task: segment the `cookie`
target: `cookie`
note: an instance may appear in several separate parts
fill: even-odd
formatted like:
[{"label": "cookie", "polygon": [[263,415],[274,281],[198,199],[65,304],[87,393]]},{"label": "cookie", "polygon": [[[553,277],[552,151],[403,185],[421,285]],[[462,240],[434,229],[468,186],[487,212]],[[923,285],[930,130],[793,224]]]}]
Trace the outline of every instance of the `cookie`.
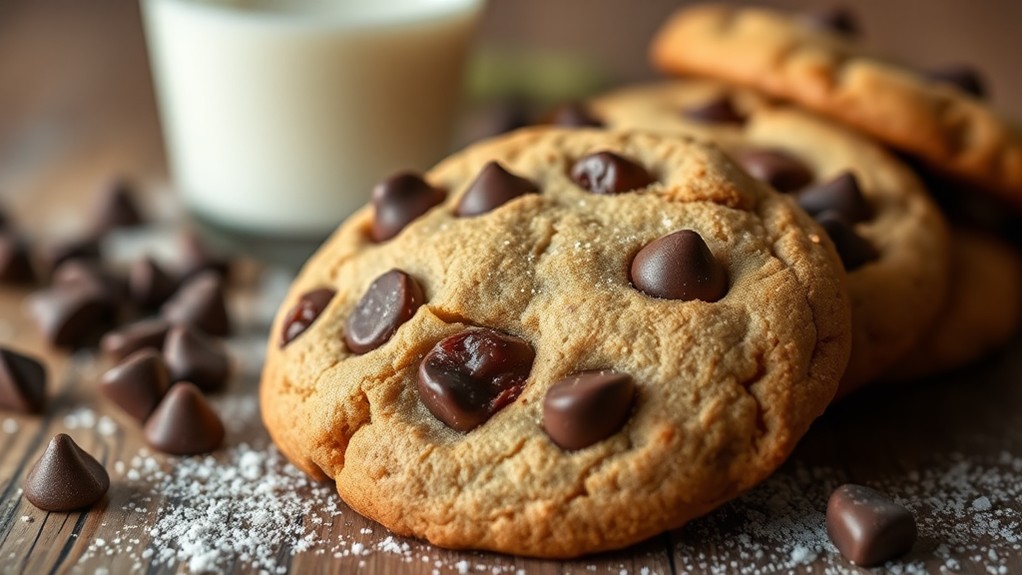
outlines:
[{"label": "cookie", "polygon": [[941,214],[911,170],[873,143],[847,129],[790,106],[773,104],[755,93],[709,81],[692,80],[667,82],[624,88],[589,101],[586,111],[610,128],[655,130],[665,133],[685,134],[715,142],[750,172],[791,194],[830,231],[847,268],[853,321],[853,347],[848,369],[842,381],[842,395],[880,377],[908,352],[932,324],[943,305],[948,282],[949,252],[946,227]]},{"label": "cookie", "polygon": [[749,87],[791,101],[864,132],[893,147],[916,156],[936,170],[974,184],[1022,210],[1022,131],[999,116],[981,97],[978,81],[963,70],[947,70],[927,73],[873,54],[844,27],[766,9],[713,5],[701,5],[679,10],[664,24],[651,45],[651,57],[656,67],[674,74],[707,76]]},{"label": "cookie", "polygon": [[626,546],[696,518],[756,484],[775,469],[833,397],[850,349],[850,315],[840,263],[824,232],[791,201],[748,177],[716,149],[679,138],[537,127],[473,146],[446,160],[423,177],[399,173],[374,189],[373,203],[345,222],[299,273],[275,321],[261,384],[262,413],[271,436],[294,464],[319,479],[332,479],[350,507],[402,535],[421,537],[443,547],[484,549],[540,557],[567,557]]},{"label": "cookie", "polygon": [[894,381],[921,379],[953,370],[973,363],[1006,344],[1017,331],[1022,320],[1022,261],[1014,247],[988,233],[964,228],[954,228],[952,235],[952,277],[949,298],[937,321],[907,357],[903,358],[886,379]]}]

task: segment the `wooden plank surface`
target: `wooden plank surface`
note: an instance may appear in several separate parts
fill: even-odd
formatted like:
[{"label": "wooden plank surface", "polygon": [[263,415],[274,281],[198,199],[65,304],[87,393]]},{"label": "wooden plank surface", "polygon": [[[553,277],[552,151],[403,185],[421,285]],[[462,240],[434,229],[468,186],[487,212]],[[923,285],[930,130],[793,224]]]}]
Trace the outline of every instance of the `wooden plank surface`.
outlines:
[{"label": "wooden plank surface", "polygon": [[[690,526],[623,551],[568,562],[540,561],[491,554],[453,552],[390,536],[386,530],[348,510],[328,486],[311,484],[276,458],[258,418],[255,391],[268,318],[290,271],[249,263],[233,299],[241,330],[231,343],[238,373],[228,392],[214,400],[229,427],[228,443],[211,461],[169,458],[146,451],[137,426],[96,394],[95,381],[106,365],[89,352],[69,356],[48,349],[24,313],[25,290],[0,289],[0,343],[42,355],[50,371],[50,404],[43,416],[32,417],[0,412],[0,573],[167,573],[209,568],[235,573],[282,570],[297,573],[503,573],[554,574],[623,573],[857,573],[826,542],[821,516],[829,490],[844,480],[873,484],[904,500],[920,519],[921,539],[909,557],[887,567],[890,572],[1022,573],[1022,341],[976,368],[914,386],[871,391],[840,405],[818,422],[787,466],[761,488]],[[150,211],[161,210],[161,226],[134,239],[160,249],[181,221],[168,187],[135,3],[130,1],[14,0],[0,4],[0,193],[15,218],[40,242],[81,230],[90,191],[115,174],[127,174],[142,184]],[[88,513],[44,513],[25,501],[20,490],[25,474],[50,438],[65,431],[109,468],[113,483],[107,498]],[[174,528],[203,526],[202,516],[244,526],[256,520],[261,504],[279,513],[280,537],[263,528],[247,558],[238,552],[244,542],[236,540],[214,547],[216,532],[170,536]],[[271,495],[239,493],[223,486],[224,476],[255,462],[264,474],[252,486],[273,478]],[[182,549],[182,541],[199,543],[197,548]],[[122,237],[114,247],[133,244]],[[220,487],[203,491],[202,482]]]}]

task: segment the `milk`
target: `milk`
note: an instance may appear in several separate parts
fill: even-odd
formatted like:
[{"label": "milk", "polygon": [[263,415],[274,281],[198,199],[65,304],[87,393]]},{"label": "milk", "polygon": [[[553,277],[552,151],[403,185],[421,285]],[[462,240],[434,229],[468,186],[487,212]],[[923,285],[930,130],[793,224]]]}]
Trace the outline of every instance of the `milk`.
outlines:
[{"label": "milk", "polygon": [[372,185],[398,169],[425,169],[447,152],[462,85],[463,66],[482,0],[244,0],[208,2],[193,0],[140,0],[172,178],[189,206],[200,215],[230,227],[277,235],[318,236],[336,227],[342,219],[367,201]]}]

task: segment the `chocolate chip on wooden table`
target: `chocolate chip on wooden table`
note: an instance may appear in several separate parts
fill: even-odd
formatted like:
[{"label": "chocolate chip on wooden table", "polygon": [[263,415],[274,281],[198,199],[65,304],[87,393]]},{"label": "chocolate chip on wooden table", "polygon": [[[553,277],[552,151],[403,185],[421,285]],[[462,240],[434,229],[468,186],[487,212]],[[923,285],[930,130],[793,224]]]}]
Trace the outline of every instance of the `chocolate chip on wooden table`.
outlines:
[{"label": "chocolate chip on wooden table", "polygon": [[19,353],[4,347],[0,347],[0,409],[12,410],[24,413],[39,413],[43,410],[46,399],[46,384],[47,376],[45,366],[35,358]]},{"label": "chocolate chip on wooden table", "polygon": [[10,231],[0,231],[0,284],[9,285],[30,285],[36,281],[36,275],[32,265],[30,251],[25,240],[14,232]]},{"label": "chocolate chip on wooden table", "polygon": [[817,184],[798,193],[798,203],[806,212],[813,216],[817,216],[825,211],[832,210],[840,214],[849,223],[854,224],[870,219],[872,215],[872,208],[862,193],[855,175],[849,171],[845,171],[829,181]]},{"label": "chocolate chip on wooden table", "polygon": [[457,208],[457,216],[474,216],[488,212],[520,196],[539,192],[538,187],[531,181],[511,173],[498,163],[490,160],[482,169],[479,174],[462,197]]},{"label": "chocolate chip on wooden table", "polygon": [[594,117],[588,109],[582,104],[578,102],[569,102],[557,107],[550,115],[550,123],[558,126],[584,128],[601,128],[605,125],[602,121]]},{"label": "chocolate chip on wooden table", "polygon": [[123,279],[113,271],[104,267],[100,261],[96,260],[70,259],[60,264],[54,271],[51,278],[51,282],[54,287],[68,286],[72,287],[79,286],[84,289],[95,290],[109,300],[110,308],[117,308],[128,291]]},{"label": "chocolate chip on wooden table", "polygon": [[119,361],[137,350],[148,348],[162,349],[167,334],[171,328],[171,324],[162,318],[148,318],[129,324],[118,329],[107,333],[101,339],[100,346],[103,352],[114,361]]},{"label": "chocolate chip on wooden table", "polygon": [[980,73],[976,68],[966,65],[951,65],[938,68],[933,68],[922,71],[929,80],[937,83],[950,85],[979,99],[985,99],[988,94],[985,81]]},{"label": "chocolate chip on wooden table", "polygon": [[721,94],[713,99],[703,103],[682,109],[683,117],[696,122],[708,124],[744,124],[745,118],[735,107],[731,98],[725,94]]},{"label": "chocolate chip on wooden table", "polygon": [[161,452],[176,455],[196,455],[214,451],[223,443],[225,431],[222,421],[196,386],[187,382],[178,382],[172,386],[148,419],[144,428],[144,438],[149,445]]},{"label": "chocolate chip on wooden table", "polygon": [[160,352],[154,349],[143,349],[134,353],[103,374],[100,380],[99,389],[105,396],[138,421],[144,422],[160,402],[170,385],[170,377],[168,369]]},{"label": "chocolate chip on wooden table", "polygon": [[880,254],[868,240],[859,235],[843,216],[835,211],[824,211],[815,218],[827,233],[834,245],[847,272],[851,272],[872,261],[878,259]]},{"label": "chocolate chip on wooden table", "polygon": [[161,316],[173,325],[191,325],[211,335],[226,336],[230,334],[230,321],[226,305],[224,281],[221,275],[213,271],[204,271],[185,282],[161,308]]},{"label": "chocolate chip on wooden table", "polygon": [[135,261],[129,269],[128,278],[128,291],[133,302],[143,310],[155,310],[169,299],[177,288],[177,282],[156,262],[150,257],[144,257]]},{"label": "chocolate chip on wooden table", "polygon": [[348,318],[344,336],[348,348],[355,353],[363,354],[379,347],[388,341],[402,324],[408,321],[425,300],[422,288],[415,278],[398,269],[393,269],[374,279]]},{"label": "chocolate chip on wooden table", "polygon": [[446,193],[442,190],[433,187],[420,176],[410,172],[401,172],[390,177],[374,187],[371,202],[374,208],[374,217],[371,230],[371,236],[374,241],[380,242],[393,238],[410,223],[427,212],[428,210],[444,201]]},{"label": "chocolate chip on wooden table", "polygon": [[45,247],[43,260],[47,263],[45,268],[47,276],[52,276],[58,266],[67,261],[74,259],[97,261],[101,259],[100,242],[97,237],[85,237],[81,238],[62,240]]},{"label": "chocolate chip on wooden table", "polygon": [[82,449],[66,434],[58,434],[49,443],[45,451],[33,466],[26,477],[23,489],[25,497],[34,505],[42,510],[54,512],[73,511],[92,506],[104,496],[110,485],[109,475],[103,466],[93,457]]},{"label": "chocolate chip on wooden table", "polygon": [[543,406],[543,428],[554,443],[566,450],[577,450],[590,446],[615,434],[621,429],[627,420],[635,398],[635,384],[632,377],[623,373],[602,370],[576,373],[553,384],[547,392]]},{"label": "chocolate chip on wooden table", "polygon": [[715,302],[724,296],[728,289],[728,274],[698,233],[692,230],[682,230],[657,239],[643,247],[636,255],[631,263],[630,276],[632,284],[643,293],[657,298],[687,301],[699,299],[708,302]]},{"label": "chocolate chip on wooden table", "polygon": [[640,189],[652,184],[655,180],[644,167],[632,160],[611,151],[601,151],[578,159],[571,168],[570,173],[571,180],[581,187],[591,192],[599,194],[614,194],[623,193]]},{"label": "chocolate chip on wooden table", "polygon": [[69,282],[56,284],[49,288],[33,293],[28,300],[29,310],[37,325],[51,345],[64,348],[75,348],[90,343],[112,324],[116,310],[113,305],[114,300],[108,291],[91,282]]},{"label": "chocolate chip on wooden table", "polygon": [[230,374],[230,358],[220,343],[193,327],[185,325],[173,327],[168,333],[163,348],[163,358],[169,371],[171,382],[189,381],[205,392],[215,392],[224,389]]},{"label": "chocolate chip on wooden table", "polygon": [[738,154],[736,158],[739,165],[753,177],[768,184],[780,192],[793,192],[801,189],[812,182],[814,178],[812,171],[802,162],[788,153],[780,150],[766,149],[749,149]]},{"label": "chocolate chip on wooden table", "polygon": [[439,341],[420,363],[417,381],[420,399],[431,413],[450,428],[463,432],[469,431],[485,422],[498,411],[515,400],[520,394],[530,373],[536,353],[526,340],[487,328],[471,328]]},{"label": "chocolate chip on wooden table", "polygon": [[101,190],[93,209],[93,229],[98,233],[103,233],[116,228],[130,227],[137,226],[143,223],[143,219],[134,199],[134,191],[130,183],[122,179],[118,179],[110,182]]},{"label": "chocolate chip on wooden table", "polygon": [[867,487],[851,484],[846,484],[837,488],[829,498],[826,514],[826,524],[829,537],[841,553],[855,565],[866,567],[874,566],[902,555],[910,550],[917,537],[917,529],[914,517],[906,508],[898,504],[882,493]]},{"label": "chocolate chip on wooden table", "polygon": [[302,295],[299,300],[287,313],[283,322],[280,348],[284,347],[308,329],[320,315],[335,295],[336,291],[327,287],[313,290]]}]

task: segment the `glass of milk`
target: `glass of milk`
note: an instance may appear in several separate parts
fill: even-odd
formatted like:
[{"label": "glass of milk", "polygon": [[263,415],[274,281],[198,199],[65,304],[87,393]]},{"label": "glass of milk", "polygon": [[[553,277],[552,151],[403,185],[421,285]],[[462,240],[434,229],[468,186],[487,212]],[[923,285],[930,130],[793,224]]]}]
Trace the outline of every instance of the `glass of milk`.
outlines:
[{"label": "glass of milk", "polygon": [[462,89],[462,72],[483,0],[140,0],[171,176],[189,208],[203,218],[229,228],[274,236],[322,237],[368,200],[373,184],[400,169],[424,170],[447,153]]}]

